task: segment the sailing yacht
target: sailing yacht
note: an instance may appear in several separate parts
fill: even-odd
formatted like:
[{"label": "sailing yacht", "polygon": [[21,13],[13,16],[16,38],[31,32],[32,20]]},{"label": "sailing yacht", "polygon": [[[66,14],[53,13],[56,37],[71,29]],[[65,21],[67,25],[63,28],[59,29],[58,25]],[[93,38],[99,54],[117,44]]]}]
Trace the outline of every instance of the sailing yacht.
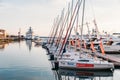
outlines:
[{"label": "sailing yacht", "polygon": [[114,42],[110,45],[105,45],[103,46],[106,53],[120,53],[120,42]]},{"label": "sailing yacht", "polygon": [[96,59],[92,57],[87,57],[89,56],[85,57],[81,57],[81,58],[73,56],[75,57],[70,59],[65,59],[63,58],[59,59],[59,68],[74,69],[80,69],[95,70],[107,70],[114,69],[114,67],[113,63],[110,63],[107,61],[99,59]]}]

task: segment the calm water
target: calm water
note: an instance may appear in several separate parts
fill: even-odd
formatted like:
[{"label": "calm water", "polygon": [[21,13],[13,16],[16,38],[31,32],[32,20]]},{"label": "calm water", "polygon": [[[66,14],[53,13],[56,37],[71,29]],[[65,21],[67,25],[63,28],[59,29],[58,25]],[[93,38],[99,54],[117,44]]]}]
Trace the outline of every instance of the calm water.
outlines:
[{"label": "calm water", "polygon": [[30,41],[25,42],[25,41],[21,42],[16,42],[3,45],[0,45],[0,80],[120,80],[120,69],[115,69],[114,72],[108,72],[102,71],[98,72],[92,71],[93,72],[83,71],[71,71],[66,70],[52,71],[51,68],[52,68],[51,63],[48,59],[47,52],[39,46],[35,46],[35,44]]}]

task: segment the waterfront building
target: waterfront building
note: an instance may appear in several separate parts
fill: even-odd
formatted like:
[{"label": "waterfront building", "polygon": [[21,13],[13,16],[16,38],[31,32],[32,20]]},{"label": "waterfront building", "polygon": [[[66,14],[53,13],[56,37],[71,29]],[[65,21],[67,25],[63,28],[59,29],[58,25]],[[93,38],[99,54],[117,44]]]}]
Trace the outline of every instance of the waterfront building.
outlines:
[{"label": "waterfront building", "polygon": [[5,30],[1,29],[0,30],[0,39],[4,39],[6,37],[6,33]]}]

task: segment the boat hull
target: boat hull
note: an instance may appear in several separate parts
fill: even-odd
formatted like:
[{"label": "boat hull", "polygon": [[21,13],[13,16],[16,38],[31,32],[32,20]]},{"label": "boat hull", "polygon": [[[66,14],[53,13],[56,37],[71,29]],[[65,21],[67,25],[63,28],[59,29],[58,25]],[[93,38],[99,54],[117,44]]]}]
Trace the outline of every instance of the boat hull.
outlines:
[{"label": "boat hull", "polygon": [[105,63],[101,64],[103,63],[87,63],[79,62],[65,61],[59,61],[59,68],[66,69],[81,69],[94,70],[109,70],[114,69],[114,65],[109,63],[103,64]]}]

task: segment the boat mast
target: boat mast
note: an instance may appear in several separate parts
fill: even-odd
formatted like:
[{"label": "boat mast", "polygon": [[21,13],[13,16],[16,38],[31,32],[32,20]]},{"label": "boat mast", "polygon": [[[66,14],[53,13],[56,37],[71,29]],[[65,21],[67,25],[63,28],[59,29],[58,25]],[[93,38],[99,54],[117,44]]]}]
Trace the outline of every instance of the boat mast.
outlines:
[{"label": "boat mast", "polygon": [[50,30],[50,35],[48,40],[48,44],[52,43],[51,42],[52,37],[54,32],[55,26],[55,18],[53,24],[51,31]]},{"label": "boat mast", "polygon": [[81,28],[81,41],[83,38],[83,31],[84,19],[85,7],[85,0],[83,0],[83,8],[82,17],[82,21],[81,25],[82,23]]},{"label": "boat mast", "polygon": [[76,10],[79,2],[79,0],[78,0],[76,4],[75,8],[71,17],[70,22],[67,28],[66,34],[62,43],[62,45],[59,52],[59,56],[61,54],[67,41],[67,36],[68,38],[69,31],[71,27],[72,21],[74,17],[75,13]]},{"label": "boat mast", "polygon": [[66,42],[67,42],[70,36],[74,23],[76,19],[77,15],[78,12],[82,1],[78,0],[76,4],[75,8],[73,12],[73,14],[70,21],[66,34],[64,40],[62,44],[62,46],[59,52],[59,56],[61,54],[63,54],[63,50],[64,50],[66,46]]},{"label": "boat mast", "polygon": [[[85,8],[85,0],[83,0],[83,4],[82,15],[82,20],[80,28],[81,32],[80,30],[81,34],[81,40],[80,45],[82,46],[83,33],[83,30],[84,20]],[[80,47],[80,56],[81,58],[82,48],[82,47]]]},{"label": "boat mast", "polygon": [[64,18],[64,8],[63,8],[61,16],[61,21],[59,27],[60,25],[60,30],[58,34],[58,36],[56,40],[57,42],[56,43],[56,47],[58,45],[60,38],[63,28]]},{"label": "boat mast", "polygon": [[86,23],[88,30],[88,39],[90,39],[90,31],[89,26],[87,21]]},{"label": "boat mast", "polygon": [[51,30],[50,38],[49,39],[48,44],[51,44],[53,36],[54,36],[54,34],[56,26],[56,19],[54,19],[53,26]]},{"label": "boat mast", "polygon": [[70,9],[70,2],[68,5],[68,11],[67,11],[62,23],[62,28],[61,26],[60,34],[58,38],[58,44],[55,52],[56,52],[58,48],[61,44],[60,42],[62,42],[62,36],[66,26],[69,19]]},{"label": "boat mast", "polygon": [[57,23],[54,35],[52,41],[51,46],[53,46],[53,44],[55,41],[56,36],[58,31],[61,20],[62,17],[60,17],[60,20],[58,15]]},{"label": "boat mast", "polygon": [[95,30],[97,35],[97,39],[101,38],[100,37],[98,28],[95,18],[94,21],[93,21],[95,26]]},{"label": "boat mast", "polygon": [[58,16],[54,19],[53,28],[49,41],[49,44],[52,44],[53,39],[56,27],[57,27],[56,24],[57,26],[57,21],[59,16]]}]

